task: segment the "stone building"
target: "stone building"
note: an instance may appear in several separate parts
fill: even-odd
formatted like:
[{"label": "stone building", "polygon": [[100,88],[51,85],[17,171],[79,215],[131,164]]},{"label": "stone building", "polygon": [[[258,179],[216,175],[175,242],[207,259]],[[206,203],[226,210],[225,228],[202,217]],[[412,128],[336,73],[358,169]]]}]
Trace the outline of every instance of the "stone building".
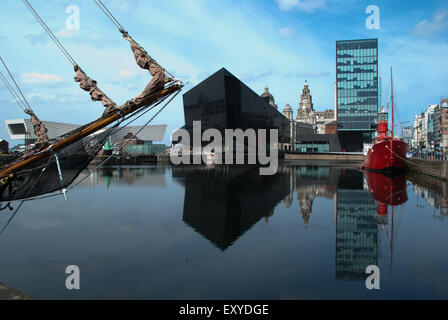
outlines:
[{"label": "stone building", "polygon": [[267,85],[263,94],[261,94],[261,97],[264,99],[272,106],[276,109],[278,109],[278,107],[275,103],[275,100],[273,96],[269,91],[269,89]]},{"label": "stone building", "polygon": [[314,105],[312,99],[312,97],[308,83],[305,81],[304,87],[300,96],[299,108],[297,111],[296,121],[298,122],[307,123],[313,126],[314,129],[317,134],[325,134],[325,125],[336,120],[334,110],[316,111],[314,109]]}]

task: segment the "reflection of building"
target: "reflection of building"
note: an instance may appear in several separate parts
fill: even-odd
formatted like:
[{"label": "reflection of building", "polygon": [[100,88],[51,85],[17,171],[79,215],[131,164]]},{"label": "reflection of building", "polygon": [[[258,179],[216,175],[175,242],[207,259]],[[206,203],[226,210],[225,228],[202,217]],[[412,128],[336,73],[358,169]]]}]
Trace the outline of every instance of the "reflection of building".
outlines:
[{"label": "reflection of building", "polygon": [[376,132],[375,124],[377,120],[378,102],[378,39],[368,39],[366,40],[357,40],[337,41],[336,46],[336,74],[337,88],[337,116],[339,132],[343,149],[356,152],[363,151],[363,143],[371,143],[375,130]]},{"label": "reflection of building", "polygon": [[336,193],[336,188],[340,170],[339,168],[316,166],[302,166],[294,168],[295,184],[298,202],[299,202],[300,210],[305,226],[308,225],[312,211],[312,208],[314,199],[319,198],[333,199]]},{"label": "reflection of building", "polygon": [[337,206],[336,229],[336,280],[350,280],[365,281],[366,277],[365,271],[368,266],[373,265],[378,265],[378,229],[376,216],[377,214],[377,206],[370,192],[364,189],[363,177],[363,173],[355,170],[347,170],[341,176],[338,186],[336,206]]},{"label": "reflection of building", "polygon": [[173,168],[173,178],[179,182],[185,184],[185,194],[183,220],[219,248],[225,250],[231,245],[257,222],[264,218],[265,222],[273,214],[275,206],[285,198],[291,189],[289,176],[281,172],[274,176],[260,176],[257,168],[240,166],[231,168],[220,166],[204,168],[200,167],[194,168]]}]

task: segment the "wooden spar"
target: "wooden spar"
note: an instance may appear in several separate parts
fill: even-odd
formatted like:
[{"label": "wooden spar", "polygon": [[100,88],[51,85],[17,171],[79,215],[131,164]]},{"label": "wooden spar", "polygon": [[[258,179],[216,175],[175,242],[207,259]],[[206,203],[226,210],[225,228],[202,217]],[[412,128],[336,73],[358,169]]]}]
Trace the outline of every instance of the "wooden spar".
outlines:
[{"label": "wooden spar", "polygon": [[129,106],[128,108],[123,109],[120,113],[116,113],[106,117],[98,119],[81,130],[67,137],[56,142],[46,149],[18,163],[13,165],[6,169],[0,171],[0,178],[9,176],[28,166],[32,165],[39,161],[50,157],[53,153],[61,150],[77,141],[82,139],[100,130],[122,118],[146,106],[153,104],[159,99],[167,96],[181,89],[183,85],[177,83],[148,98],[139,104]]}]

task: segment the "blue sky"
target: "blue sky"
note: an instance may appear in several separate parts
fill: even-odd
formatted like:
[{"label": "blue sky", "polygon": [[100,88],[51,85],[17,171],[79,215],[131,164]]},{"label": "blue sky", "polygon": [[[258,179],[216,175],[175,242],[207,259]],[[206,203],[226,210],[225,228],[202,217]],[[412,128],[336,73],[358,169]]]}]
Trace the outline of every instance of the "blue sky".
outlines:
[{"label": "blue sky", "polygon": [[[448,2],[444,0],[421,1],[389,0],[385,1],[327,0],[127,0],[103,0],[118,20],[141,45],[168,70],[189,84],[187,90],[224,66],[259,94],[267,84],[281,110],[288,102],[296,111],[304,82],[308,79],[316,110],[334,108],[335,40],[370,38],[379,38],[380,67],[383,78],[383,98],[390,94],[388,77],[390,65],[394,67],[394,82],[399,111],[399,121],[410,121],[429,104],[439,104],[441,96],[448,96]],[[3,25],[0,31],[1,48],[0,54],[12,70],[34,110],[44,120],[83,124],[99,116],[104,110],[101,103],[90,102],[90,96],[75,84],[73,68],[37,23],[20,0],[3,0],[0,16]],[[136,65],[128,44],[92,0],[29,0],[82,68],[97,81],[100,88],[119,104],[138,95],[150,79],[150,75]],[[4,119],[19,118],[24,116],[2,84],[0,88],[0,138],[9,139],[4,123]],[[184,124],[182,97],[178,97],[154,122],[169,124],[165,143],[169,141],[169,133]],[[74,4],[80,8],[80,30],[66,30],[66,7]],[[380,10],[380,30],[368,30],[365,25],[368,16],[365,12],[368,5],[377,5]]]}]

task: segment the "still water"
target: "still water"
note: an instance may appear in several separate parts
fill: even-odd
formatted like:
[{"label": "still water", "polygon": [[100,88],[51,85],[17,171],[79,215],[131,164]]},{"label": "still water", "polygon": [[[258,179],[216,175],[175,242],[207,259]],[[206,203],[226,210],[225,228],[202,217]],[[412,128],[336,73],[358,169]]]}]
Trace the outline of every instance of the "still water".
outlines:
[{"label": "still water", "polygon": [[[0,282],[39,299],[334,299],[448,298],[448,238],[447,185],[420,177],[398,177],[393,179],[378,175],[367,175],[353,167],[284,163],[276,176],[259,176],[256,167],[199,167],[177,168],[160,166],[107,168],[95,173],[68,194],[67,201],[61,196],[26,202],[0,237]],[[367,291],[365,270],[368,265],[378,265],[381,271],[381,290]],[[78,265],[81,273],[79,291],[68,291],[65,286],[67,265]],[[4,226],[12,214],[8,209],[0,212],[0,221]]]}]

